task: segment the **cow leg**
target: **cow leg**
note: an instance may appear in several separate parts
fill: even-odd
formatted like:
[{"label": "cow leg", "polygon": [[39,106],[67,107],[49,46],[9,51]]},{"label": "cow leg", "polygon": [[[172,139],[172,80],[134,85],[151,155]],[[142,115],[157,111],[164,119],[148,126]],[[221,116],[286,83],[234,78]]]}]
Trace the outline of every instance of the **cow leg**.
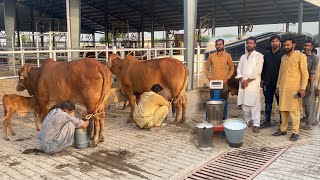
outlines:
[{"label": "cow leg", "polygon": [[127,123],[132,123],[133,122],[133,118],[134,106],[135,102],[134,97],[135,96],[131,95],[129,96],[128,97],[129,102],[131,109],[131,113],[129,119],[128,118]]},{"label": "cow leg", "polygon": [[99,138],[100,124],[100,119],[95,117],[94,120],[94,135],[93,139],[91,143],[91,147],[93,148],[97,146]]},{"label": "cow leg", "polygon": [[3,138],[4,140],[9,141],[9,138],[7,136],[7,130],[9,123],[9,122],[11,118],[14,113],[11,112],[11,110],[8,110],[6,115],[3,119],[3,132],[2,130]]},{"label": "cow leg", "polygon": [[99,142],[104,142],[104,129],[105,117],[105,113],[102,113],[100,116],[100,125],[99,138]]},{"label": "cow leg", "polygon": [[179,118],[180,113],[182,105],[181,103],[180,96],[176,101],[176,117],[174,121],[175,124],[177,125],[179,122],[178,118]]},{"label": "cow leg", "polygon": [[39,118],[37,114],[38,113],[34,113],[34,117],[35,129],[38,131],[40,131],[39,124]]},{"label": "cow leg", "polygon": [[182,117],[180,121],[178,122],[183,123],[184,123],[186,119],[186,111],[187,101],[186,96],[181,97],[183,98],[182,107]]}]

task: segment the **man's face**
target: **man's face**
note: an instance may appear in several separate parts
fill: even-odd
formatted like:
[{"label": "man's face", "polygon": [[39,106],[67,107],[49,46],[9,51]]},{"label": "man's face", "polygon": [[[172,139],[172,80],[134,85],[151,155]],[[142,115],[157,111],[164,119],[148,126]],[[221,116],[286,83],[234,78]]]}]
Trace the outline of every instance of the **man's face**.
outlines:
[{"label": "man's face", "polygon": [[272,49],[278,49],[280,46],[280,41],[276,38],[272,40],[271,43]]},{"label": "man's face", "polygon": [[283,47],[286,53],[288,54],[294,50],[295,44],[293,44],[291,40],[287,40],[286,42],[285,40]]},{"label": "man's face", "polygon": [[219,40],[218,42],[217,40],[217,43],[215,45],[217,51],[222,51],[224,47],[224,46],[223,42]]},{"label": "man's face", "polygon": [[251,52],[251,51],[255,50],[256,46],[256,43],[254,42],[255,41],[250,39],[246,41],[246,47],[247,51]]},{"label": "man's face", "polygon": [[304,50],[306,53],[310,53],[313,48],[312,44],[310,43],[304,43]]}]

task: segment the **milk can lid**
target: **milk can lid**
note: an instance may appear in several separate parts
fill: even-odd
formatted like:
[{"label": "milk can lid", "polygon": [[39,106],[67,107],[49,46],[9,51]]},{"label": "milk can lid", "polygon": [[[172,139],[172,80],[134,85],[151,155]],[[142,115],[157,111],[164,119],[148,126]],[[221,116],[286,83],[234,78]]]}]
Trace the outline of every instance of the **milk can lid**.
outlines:
[{"label": "milk can lid", "polygon": [[198,128],[213,128],[213,124],[211,123],[203,122],[205,123],[199,123],[195,126]]},{"label": "milk can lid", "polygon": [[224,102],[220,100],[210,100],[205,102],[207,103],[205,104],[224,104]]}]

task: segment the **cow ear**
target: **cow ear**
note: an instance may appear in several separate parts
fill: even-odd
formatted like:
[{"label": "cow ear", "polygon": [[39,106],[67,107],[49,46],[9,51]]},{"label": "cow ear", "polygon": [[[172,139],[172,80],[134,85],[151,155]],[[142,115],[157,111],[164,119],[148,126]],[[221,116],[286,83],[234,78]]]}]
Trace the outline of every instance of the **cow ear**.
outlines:
[{"label": "cow ear", "polygon": [[25,77],[23,78],[28,78],[28,74],[29,74],[31,66],[30,66],[26,64],[24,65],[24,69],[22,73],[21,72],[21,76]]},{"label": "cow ear", "polygon": [[107,66],[109,69],[113,66],[112,59],[109,59],[107,63]]}]

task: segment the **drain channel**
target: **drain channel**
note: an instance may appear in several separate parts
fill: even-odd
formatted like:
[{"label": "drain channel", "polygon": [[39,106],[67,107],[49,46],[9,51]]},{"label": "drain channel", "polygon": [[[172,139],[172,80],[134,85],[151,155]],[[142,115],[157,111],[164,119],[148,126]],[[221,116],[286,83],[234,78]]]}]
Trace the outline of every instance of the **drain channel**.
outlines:
[{"label": "drain channel", "polygon": [[289,148],[291,146],[286,146],[284,147],[277,147],[269,148],[271,147],[252,148],[242,149],[225,153],[218,157],[210,161],[199,168],[186,175],[183,179],[193,180],[208,179],[233,179],[237,180],[248,179],[252,179],[255,177]]}]

